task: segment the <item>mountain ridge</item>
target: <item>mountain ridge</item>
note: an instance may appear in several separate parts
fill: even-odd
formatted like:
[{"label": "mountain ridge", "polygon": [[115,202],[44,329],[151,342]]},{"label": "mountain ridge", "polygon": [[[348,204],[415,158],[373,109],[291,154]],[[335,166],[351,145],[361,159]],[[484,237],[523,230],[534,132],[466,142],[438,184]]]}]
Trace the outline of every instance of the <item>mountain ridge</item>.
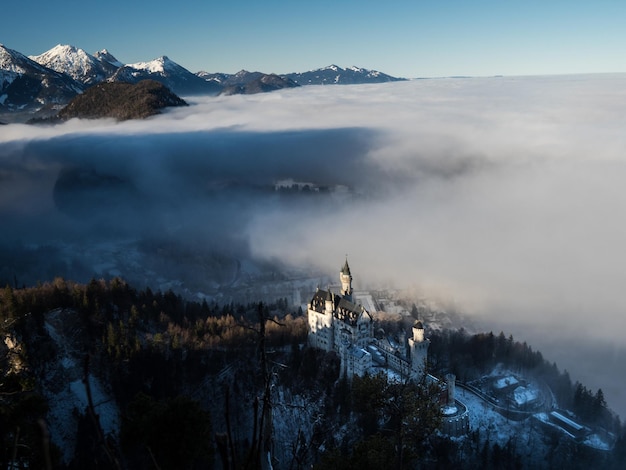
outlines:
[{"label": "mountain ridge", "polygon": [[297,73],[299,72],[284,74],[282,76],[290,79],[301,85],[317,85],[340,84],[382,83],[407,80],[403,78],[394,77],[376,70],[372,70],[354,66],[343,68],[331,63],[331,65],[306,72]]},{"label": "mountain ridge", "polygon": [[220,95],[249,94],[263,93],[277,90],[279,89],[300,87],[300,85],[288,78],[273,74],[262,74],[262,75],[252,80],[227,86],[220,92]]},{"label": "mountain ridge", "polygon": [[142,80],[147,79],[151,79],[159,82],[171,89],[175,93],[181,95],[217,95],[221,89],[219,85],[205,80],[199,77],[165,56],[161,56],[151,61],[128,64],[121,67],[107,80],[114,82],[120,82],[137,83]]}]

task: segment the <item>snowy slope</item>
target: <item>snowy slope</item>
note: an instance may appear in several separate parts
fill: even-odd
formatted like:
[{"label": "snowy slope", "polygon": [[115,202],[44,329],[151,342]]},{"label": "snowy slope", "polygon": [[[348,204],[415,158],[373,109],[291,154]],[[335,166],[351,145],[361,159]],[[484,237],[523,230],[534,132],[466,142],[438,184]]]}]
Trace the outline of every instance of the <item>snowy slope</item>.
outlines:
[{"label": "snowy slope", "polygon": [[22,54],[16,51],[7,48],[2,44],[0,44],[0,91],[7,87],[18,77],[27,73],[37,72],[45,73],[45,69],[32,62],[32,61]]},{"label": "snowy slope", "polygon": [[[83,333],[75,320],[76,312],[70,310],[59,309],[48,312],[44,328],[56,346],[58,353],[49,359],[48,366],[41,381],[42,388],[50,407],[47,418],[51,440],[62,450],[62,460],[68,464],[74,454],[78,424],[78,414],[85,413],[89,404],[86,386],[84,382],[84,364],[86,347],[83,343]],[[105,435],[118,435],[120,422],[120,413],[111,391],[105,382],[90,372],[89,384],[95,410],[98,415],[100,424]]]},{"label": "snowy slope", "polygon": [[231,77],[232,75],[224,73],[213,73],[204,71],[200,71],[195,74],[199,77],[207,81],[213,81],[219,84],[223,83]]}]

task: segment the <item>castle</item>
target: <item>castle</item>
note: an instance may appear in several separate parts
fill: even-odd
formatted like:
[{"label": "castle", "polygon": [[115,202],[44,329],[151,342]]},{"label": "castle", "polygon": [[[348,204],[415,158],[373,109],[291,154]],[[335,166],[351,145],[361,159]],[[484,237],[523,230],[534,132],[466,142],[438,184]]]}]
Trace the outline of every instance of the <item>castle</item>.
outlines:
[{"label": "castle", "polygon": [[340,271],[340,293],[334,293],[330,287],[326,290],[317,289],[308,307],[309,345],[323,350],[337,352],[341,361],[341,375],[346,374],[349,379],[354,375],[362,376],[366,373],[376,373],[376,369],[387,368],[406,378],[419,379],[424,376],[429,341],[424,338],[424,329],[422,323],[418,321],[413,325],[411,337],[406,345],[393,343],[388,339],[375,339],[373,332],[373,316],[361,305],[356,303],[353,294],[351,271],[347,260]]}]

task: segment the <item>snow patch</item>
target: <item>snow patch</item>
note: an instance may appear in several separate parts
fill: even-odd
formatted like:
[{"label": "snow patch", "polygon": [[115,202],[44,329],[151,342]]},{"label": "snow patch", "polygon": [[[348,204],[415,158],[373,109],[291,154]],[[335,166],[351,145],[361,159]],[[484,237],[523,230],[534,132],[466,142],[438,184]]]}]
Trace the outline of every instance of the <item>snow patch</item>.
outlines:
[{"label": "snow patch", "polygon": [[605,441],[599,434],[595,433],[585,437],[584,444],[590,447],[601,450],[611,450],[612,447],[611,444]]},{"label": "snow patch", "polygon": [[[58,348],[57,356],[50,359],[50,364],[42,381],[43,391],[49,405],[47,419],[51,440],[62,450],[64,462],[69,463],[74,455],[78,420],[89,405],[86,386],[83,380],[84,372],[82,359],[84,355],[80,342],[81,330],[71,321],[76,312],[69,310],[58,309],[48,312],[44,328]],[[94,407],[104,434],[118,434],[120,422],[118,408],[112,396],[105,386],[97,377],[90,375],[88,380]]]},{"label": "snow patch", "polygon": [[[107,434],[115,434],[119,426],[119,414],[114,400],[104,392],[104,388],[98,378],[90,376],[89,381],[93,404],[103,430]],[[70,383],[69,387],[71,391],[76,398],[76,403],[80,405],[79,410],[83,411],[88,405],[88,399],[85,385],[82,380],[77,380]]]}]

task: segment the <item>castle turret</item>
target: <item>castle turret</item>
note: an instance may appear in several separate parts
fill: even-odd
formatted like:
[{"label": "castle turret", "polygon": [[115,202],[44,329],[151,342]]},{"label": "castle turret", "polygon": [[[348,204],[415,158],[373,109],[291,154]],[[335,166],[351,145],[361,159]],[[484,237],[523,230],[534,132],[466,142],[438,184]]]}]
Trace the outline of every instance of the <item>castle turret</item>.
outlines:
[{"label": "castle turret", "polygon": [[333,299],[333,295],[329,288],[326,294],[325,303],[325,312],[328,316],[328,314],[332,315],[333,311],[334,304]]},{"label": "castle turret", "polygon": [[353,278],[352,278],[350,270],[347,259],[347,257],[344,265],[340,272],[340,276],[342,295],[352,301],[352,293],[353,291],[351,283]]}]

